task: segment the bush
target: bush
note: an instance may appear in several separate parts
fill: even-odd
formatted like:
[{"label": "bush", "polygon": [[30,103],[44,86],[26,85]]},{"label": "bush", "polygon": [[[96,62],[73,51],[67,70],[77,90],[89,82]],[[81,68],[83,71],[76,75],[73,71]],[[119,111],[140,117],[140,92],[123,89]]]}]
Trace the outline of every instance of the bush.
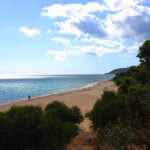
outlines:
[{"label": "bush", "polygon": [[[90,112],[86,114],[87,118],[88,116],[92,122],[92,125],[93,129],[103,128],[109,124],[110,123],[117,121],[118,116],[119,118],[119,113],[120,109],[119,111],[120,108],[118,107],[119,103],[118,96],[115,92],[111,91],[104,91],[104,92],[101,99],[100,100],[99,98],[93,107],[93,108]],[[118,103],[117,101],[118,99]]]},{"label": "bush", "polygon": [[131,113],[129,114],[133,116],[131,117],[137,119],[141,121],[145,119],[145,117],[146,111],[142,108],[143,106],[142,101],[139,99],[145,98],[145,95],[148,95],[148,91],[149,91],[147,87],[141,84],[139,84],[135,86],[130,86],[128,90],[128,95],[126,97],[126,106],[128,110]]},{"label": "bush", "polygon": [[51,149],[58,150],[63,150],[68,142],[75,136],[79,133],[79,129],[77,125],[71,122],[62,122],[62,120],[58,118],[45,118],[44,135],[44,137],[40,147],[40,149],[47,150],[53,150]]},{"label": "bush", "polygon": [[73,119],[75,123],[79,124],[79,123],[83,121],[83,116],[81,115],[81,111],[80,110],[77,106],[73,106],[71,109],[73,113],[73,118],[75,119]]},{"label": "bush", "polygon": [[47,105],[45,109],[46,115],[49,115],[50,118],[58,118],[62,120],[64,122],[70,122],[79,123],[83,120],[83,116],[81,114],[80,109],[76,106],[71,107],[73,108],[68,108],[65,104],[57,101],[54,101],[54,102]]},{"label": "bush", "polygon": [[[148,40],[144,42],[144,44],[139,48],[139,52],[137,56],[138,58],[139,56],[141,62],[139,66],[134,66],[130,67],[128,71],[125,73],[117,74],[115,78],[114,76],[114,81],[119,87],[117,96],[114,96],[112,93],[106,94],[105,91],[102,97],[100,102],[100,100],[97,101],[92,110],[88,115],[91,120],[92,120],[93,126],[96,129],[100,127],[102,128],[106,127],[110,127],[109,122],[113,127],[114,128],[109,128],[112,136],[114,140],[118,140],[113,142],[115,142],[119,141],[118,143],[122,143],[122,138],[127,144],[128,143],[130,139],[132,142],[132,137],[130,137],[130,131],[129,127],[133,127],[138,137],[147,148],[148,150],[150,147],[149,141],[150,137],[150,127],[149,129],[150,121],[150,85],[150,40]],[[124,127],[119,125],[120,123],[124,125]],[[120,146],[118,147],[115,148],[120,150]],[[125,137],[126,138],[128,136],[127,143],[126,141]],[[110,98],[112,101],[111,103],[109,100]],[[117,144],[117,143],[115,143],[116,146]],[[122,145],[124,144],[118,144]]]},{"label": "bush", "polygon": [[123,149],[123,148],[127,150],[128,149],[127,146],[131,144],[137,144],[138,142],[138,138],[136,134],[134,132],[132,128],[133,127],[128,126],[126,127],[120,124],[116,124],[115,126],[108,128],[108,127],[104,129],[101,132],[100,130],[98,136],[101,142],[101,139],[105,144],[108,143],[106,144],[111,144],[111,145],[115,150],[119,150]]},{"label": "bush", "polygon": [[[131,99],[128,100],[128,110],[130,114],[130,115],[133,119],[132,118],[132,123],[134,126],[137,132],[137,134],[141,140],[143,144],[144,143],[148,148],[146,149],[149,149],[150,147],[149,138],[150,140],[150,92],[146,91],[148,92],[143,92],[142,94],[142,92],[138,95],[137,95]],[[135,119],[135,123],[134,121]]]},{"label": "bush", "polygon": [[75,106],[71,108],[69,108],[64,104],[60,102],[56,101],[47,106],[44,112],[40,107],[30,106],[15,106],[6,112],[0,112],[0,150],[35,150],[41,150],[39,149],[48,150],[52,150],[50,149],[59,150],[63,150],[65,146],[73,137],[79,133],[79,127],[75,124],[80,122],[83,118],[82,116],[79,108]]},{"label": "bush", "polygon": [[63,150],[66,143],[70,141],[73,137],[79,133],[79,128],[76,124],[76,123],[80,123],[80,120],[81,122],[83,118],[82,116],[79,108],[75,106],[71,108],[69,108],[63,103],[56,101],[54,101],[54,102],[47,105],[45,109],[45,125],[44,129],[45,133],[45,137],[42,144],[42,148],[46,150],[51,149],[59,150]]},{"label": "bush", "polygon": [[127,94],[128,92],[128,88],[132,85],[136,85],[137,83],[135,79],[131,77],[124,77],[122,80],[121,84],[120,82],[119,90],[118,88],[119,93]]},{"label": "bush", "polygon": [[2,134],[0,134],[0,143],[0,148],[5,150],[10,149],[14,150],[27,149],[33,149],[33,148],[38,146],[40,141],[42,140],[42,125],[43,113],[41,108],[40,107],[28,106],[16,106],[18,107],[13,107],[8,111],[4,113],[1,113],[0,122],[1,122],[0,126],[1,128]]},{"label": "bush", "polygon": [[1,112],[0,113],[0,150],[2,149],[7,150],[7,149],[11,149],[11,145],[9,144],[5,144],[8,143],[9,139],[10,139],[8,135],[9,131],[8,128],[9,130],[9,123],[7,117],[7,113]]},{"label": "bush", "polygon": [[119,78],[117,78],[114,80],[117,86],[119,86],[122,82],[123,81]]}]

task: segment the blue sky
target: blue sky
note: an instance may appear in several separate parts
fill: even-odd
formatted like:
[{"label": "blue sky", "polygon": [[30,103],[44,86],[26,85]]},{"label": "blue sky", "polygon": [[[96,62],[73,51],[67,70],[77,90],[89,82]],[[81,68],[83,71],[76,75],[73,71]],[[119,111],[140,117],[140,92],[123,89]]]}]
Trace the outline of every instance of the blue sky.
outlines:
[{"label": "blue sky", "polygon": [[93,1],[83,0],[82,2],[78,0],[71,0],[73,1],[66,0],[63,2],[59,0],[26,0],[22,1],[18,0],[1,0],[0,3],[0,74],[102,74],[117,68],[127,67],[139,64],[139,60],[136,56],[140,47],[145,40],[150,39],[150,0],[103,0]]}]

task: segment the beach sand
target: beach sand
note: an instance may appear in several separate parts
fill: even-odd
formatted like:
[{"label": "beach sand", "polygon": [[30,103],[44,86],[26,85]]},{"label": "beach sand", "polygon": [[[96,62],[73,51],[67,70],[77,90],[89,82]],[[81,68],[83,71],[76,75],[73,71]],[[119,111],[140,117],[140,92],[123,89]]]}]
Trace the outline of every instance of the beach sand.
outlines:
[{"label": "beach sand", "polygon": [[[6,111],[12,107],[10,106],[16,106],[21,105],[21,106],[25,105],[29,105],[40,106],[44,109],[47,104],[52,102],[55,100],[61,101],[61,102],[65,103],[68,107],[77,106],[81,109],[82,114],[84,115],[91,110],[97,99],[100,98],[103,93],[104,90],[112,90],[117,91],[118,88],[113,81],[109,80],[110,81],[99,82],[92,85],[84,88],[61,93],[48,95],[39,97],[32,98],[32,95],[30,100],[26,99],[26,100],[15,101],[10,103],[0,105],[0,111]],[[81,129],[84,131],[90,131],[89,126],[90,126],[90,122],[86,117],[83,122],[80,125]]]}]

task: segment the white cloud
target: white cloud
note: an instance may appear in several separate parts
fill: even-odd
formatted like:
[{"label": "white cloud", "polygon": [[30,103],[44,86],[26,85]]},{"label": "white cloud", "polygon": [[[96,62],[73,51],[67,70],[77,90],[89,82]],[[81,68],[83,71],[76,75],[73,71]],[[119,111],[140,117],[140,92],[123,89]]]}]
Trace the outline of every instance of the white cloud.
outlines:
[{"label": "white cloud", "polygon": [[58,23],[58,22],[54,24],[60,27],[60,29],[59,33],[65,34],[69,34],[76,35],[78,37],[80,37],[82,35],[87,35],[95,37],[93,36],[95,36],[99,38],[107,36],[106,31],[105,33],[105,28],[103,24],[99,19],[92,15],[89,15],[85,17],[77,17],[79,18],[75,17],[71,18],[63,22]]},{"label": "white cloud", "polygon": [[130,52],[134,52],[139,50],[139,45],[134,45],[129,47],[128,48],[129,53]]},{"label": "white cloud", "polygon": [[48,16],[52,18],[58,17],[62,17],[69,18],[81,16],[87,16],[89,13],[98,11],[102,11],[108,9],[103,5],[101,5],[97,2],[90,2],[84,5],[80,4],[68,4],[64,5],[60,4],[55,4],[48,7],[43,8],[43,11],[41,13],[42,16]]},{"label": "white cloud", "polygon": [[[67,61],[70,56],[84,55],[100,57],[108,53],[120,53],[120,57],[128,57],[130,52],[134,52],[138,49],[138,45],[134,44],[134,43],[130,46],[126,46],[126,43],[133,41],[137,41],[137,42],[150,38],[150,8],[143,4],[145,0],[103,0],[103,4],[96,2],[91,2],[84,5],[82,4],[69,4],[63,5],[59,4],[55,4],[48,7],[45,7],[41,13],[42,16],[47,16],[56,20],[54,24],[57,29],[58,29],[57,33],[65,34],[69,34],[73,35],[75,40],[70,42],[70,40],[60,37],[51,38],[52,40],[62,42],[63,44],[67,44],[67,50],[61,51],[48,51],[45,53],[55,56],[55,60],[60,61]],[[69,45],[75,42],[76,46]],[[127,55],[122,55],[124,51]],[[58,19],[57,21],[57,17],[61,17]]]},{"label": "white cloud", "polygon": [[[126,39],[130,39],[139,41],[144,40],[150,38],[149,31],[150,33],[150,8],[143,5],[142,4],[142,0],[130,0],[130,2],[126,4],[125,5],[126,1],[119,1],[115,0],[111,1],[106,0],[110,7],[111,6],[113,5],[117,11],[116,13],[107,15],[107,19],[105,21],[106,27],[107,25],[106,32],[112,37],[118,37]],[[116,3],[118,2],[118,5],[115,5],[115,1]],[[119,7],[119,9],[116,8]]]},{"label": "white cloud", "polygon": [[36,34],[40,34],[41,32],[41,31],[35,28],[31,29],[25,27],[21,27],[19,30],[24,33],[28,36],[34,36]]},{"label": "white cloud", "polygon": [[59,33],[63,34],[67,34],[76,35],[78,38],[82,33],[78,28],[74,26],[74,23],[78,22],[79,19],[77,18],[71,18],[67,20],[66,20],[63,22],[56,22],[55,25],[59,27],[60,27],[60,29]]},{"label": "white cloud", "polygon": [[117,51],[113,48],[110,48],[112,49],[103,46],[89,45],[86,46],[75,46],[71,48],[71,47],[67,49],[66,49],[63,51],[49,50],[45,52],[47,54],[54,55],[54,59],[61,62],[63,61],[67,61],[69,60],[68,57],[71,56],[84,55],[97,57],[101,57],[105,54],[109,53],[113,53]]},{"label": "white cloud", "polygon": [[91,38],[82,38],[81,41],[83,42],[90,43],[94,43],[99,45],[104,46],[108,48],[117,48],[121,46],[122,46],[122,42],[118,41],[119,40],[109,39],[105,39]]},{"label": "white cloud", "polygon": [[48,30],[44,33],[50,34],[51,32],[51,30]]},{"label": "white cloud", "polygon": [[[101,57],[107,54],[114,53],[119,53],[120,57],[130,57],[130,53],[133,52],[138,51],[139,47],[139,44],[137,43],[135,43],[131,46],[127,46],[120,41],[109,39],[103,40],[94,38],[88,39],[87,40],[86,38],[81,40],[83,44],[83,46],[78,46],[80,45],[74,46],[72,46],[68,45],[68,47],[64,49],[66,50],[61,51],[51,50],[46,51],[47,54],[54,55],[54,59],[57,61],[61,62],[65,62],[69,60],[70,56],[74,56],[83,55],[90,57]],[[86,44],[84,43],[88,43],[88,45]]]},{"label": "white cloud", "polygon": [[140,45],[136,43],[135,42],[132,46],[128,46],[122,45],[118,48],[117,52],[120,52],[118,53],[123,52],[127,52],[131,53],[139,50],[139,47]]},{"label": "white cloud", "polygon": [[[58,28],[59,26],[59,30],[57,33],[74,35],[78,37],[85,36],[94,37],[102,39],[107,37],[125,39],[130,39],[139,41],[141,40],[150,38],[149,31],[150,33],[150,8],[147,6],[143,4],[147,3],[143,0],[103,0],[103,4],[101,4],[97,2],[90,2],[86,4],[65,4],[67,5],[58,4],[50,5],[49,7],[45,7],[41,13],[42,16],[47,16],[51,18],[56,19],[56,17],[60,17],[64,19],[58,22],[58,20],[54,23]],[[104,17],[102,13],[105,12],[105,10],[107,14],[104,13]],[[100,17],[103,16],[102,18]]]},{"label": "white cloud", "polygon": [[61,62],[65,62],[69,60],[67,58],[68,54],[66,51],[61,51],[63,52],[59,51],[49,50],[44,53],[56,56],[54,58],[55,60]]},{"label": "white cloud", "polygon": [[111,53],[115,52],[115,49],[108,48],[104,46],[98,45],[89,45],[85,46],[76,46],[77,50],[82,54],[84,55],[95,56],[100,57],[107,53]]},{"label": "white cloud", "polygon": [[[55,22],[55,26],[57,26],[60,28],[59,33],[66,34],[70,34],[75,35],[78,37],[85,34],[94,35],[96,34],[101,37],[102,36],[106,35],[104,28],[101,21],[93,15],[91,15],[95,12],[99,12],[99,13],[107,9],[104,5],[101,5],[97,2],[90,2],[84,5],[80,4],[68,4],[64,5],[60,4],[55,4],[48,7],[45,7],[41,13],[42,16],[47,16],[51,18],[61,17],[65,18],[65,20],[61,22]],[[89,23],[90,25],[88,25]],[[91,26],[91,29],[90,27]]]},{"label": "white cloud", "polygon": [[106,37],[107,35],[105,31],[105,28],[103,24],[100,19],[99,19],[96,17],[92,15],[88,15],[88,16],[82,18],[76,22],[72,23],[75,27],[79,29],[82,33],[86,35],[86,34],[94,37],[101,38]]},{"label": "white cloud", "polygon": [[127,51],[127,49],[125,45],[121,45],[117,50],[117,52],[120,52],[118,53],[122,52]]},{"label": "white cloud", "polygon": [[51,39],[55,41],[62,42],[64,44],[70,44],[70,40],[64,38],[58,37],[54,37],[56,38]]},{"label": "white cloud", "polygon": [[104,0],[104,2],[108,8],[112,11],[119,11],[123,9],[129,8],[130,7],[134,7],[138,4],[139,4],[144,0]]}]

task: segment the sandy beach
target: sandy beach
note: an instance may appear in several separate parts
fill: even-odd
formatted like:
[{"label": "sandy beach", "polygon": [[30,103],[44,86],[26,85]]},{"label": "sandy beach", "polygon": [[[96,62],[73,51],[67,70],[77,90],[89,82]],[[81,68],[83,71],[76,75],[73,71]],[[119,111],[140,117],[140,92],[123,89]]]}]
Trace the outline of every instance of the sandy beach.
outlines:
[{"label": "sandy beach", "polygon": [[[15,106],[22,105],[20,106],[27,105],[36,105],[40,106],[44,109],[47,104],[56,100],[63,102],[68,106],[70,107],[74,106],[78,106],[80,108],[83,115],[92,109],[93,106],[97,99],[100,98],[103,93],[104,90],[112,90],[117,91],[118,88],[113,81],[109,80],[110,81],[99,82],[92,85],[91,86],[80,89],[75,90],[61,93],[48,95],[39,97],[32,98],[32,96],[30,100],[26,99],[26,100],[15,101],[10,103],[0,105],[0,111],[6,111],[11,108],[11,106],[17,105]],[[80,124],[81,128],[85,131],[89,131],[89,125],[90,123],[88,119],[86,119]]]}]

